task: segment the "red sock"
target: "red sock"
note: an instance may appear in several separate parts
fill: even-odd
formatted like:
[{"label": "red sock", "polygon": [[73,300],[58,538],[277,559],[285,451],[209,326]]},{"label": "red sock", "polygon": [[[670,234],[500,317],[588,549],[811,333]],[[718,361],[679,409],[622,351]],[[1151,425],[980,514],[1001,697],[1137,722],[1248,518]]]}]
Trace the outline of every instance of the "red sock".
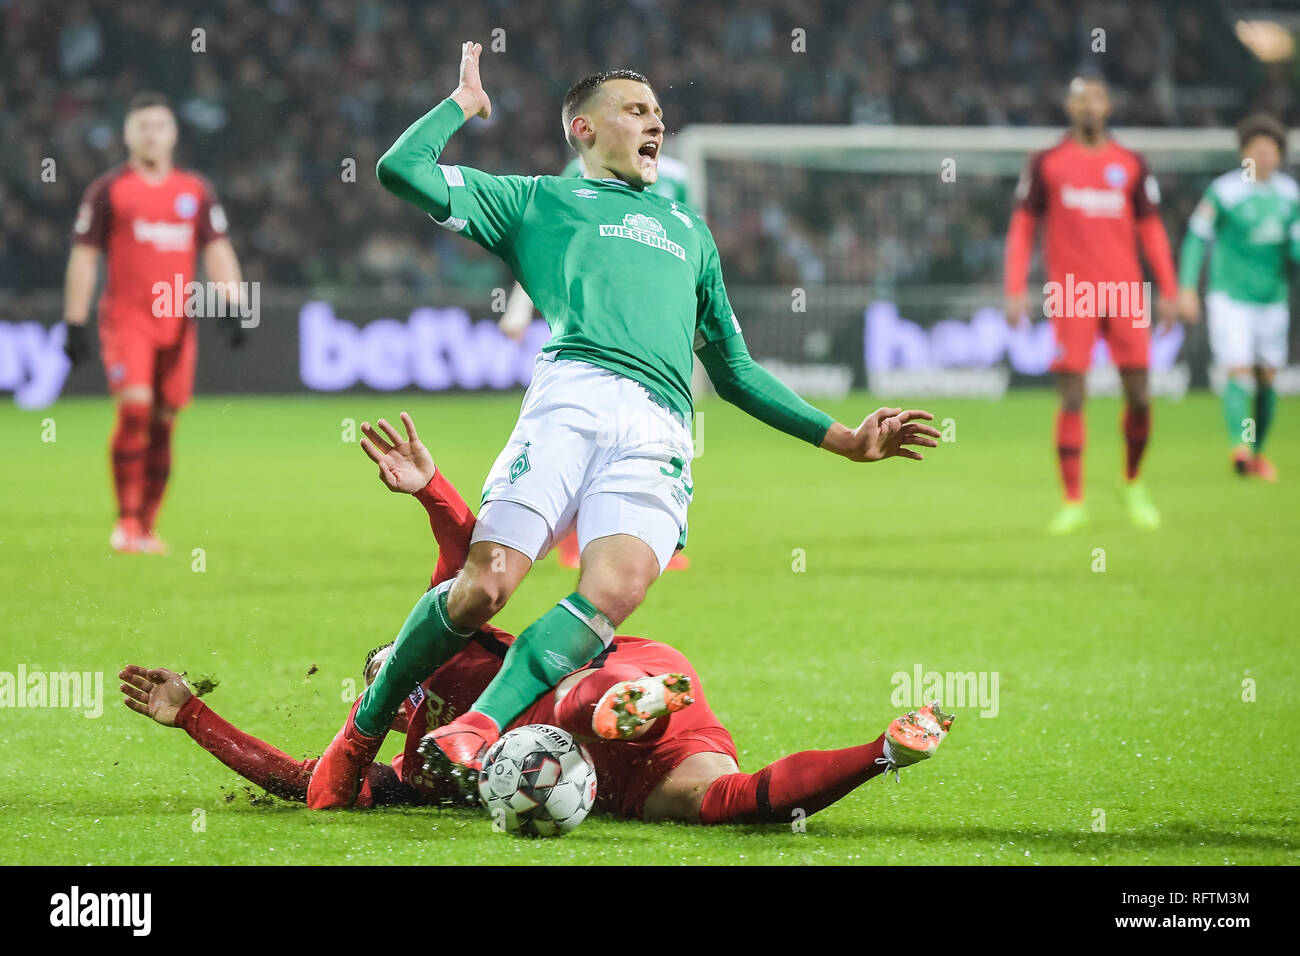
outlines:
[{"label": "red sock", "polygon": [[1122,425],[1126,446],[1126,478],[1130,481],[1134,480],[1138,475],[1140,465],[1150,433],[1151,425],[1150,407],[1138,408],[1126,405]]},{"label": "red sock", "polygon": [[700,812],[700,823],[705,824],[736,822],[791,822],[799,810],[807,817],[834,803],[865,782],[886,769],[875,761],[884,755],[884,734],[871,744],[837,750],[800,752],[782,758],[753,774],[736,773],[721,776],[710,785],[704,796]]},{"label": "red sock", "polygon": [[193,697],[180,708],[176,723],[200,745],[230,769],[282,799],[305,801],[308,784],[316,759],[298,761],[269,744],[242,731],[225,721],[197,697]]},{"label": "red sock", "polygon": [[150,423],[149,442],[145,463],[141,520],[144,531],[148,532],[153,530],[169,476],[171,465],[171,439],[173,419],[160,420],[155,419]]},{"label": "red sock", "polygon": [[[590,738],[594,735],[592,723],[596,704],[609,688],[622,681],[634,680],[649,676],[643,668],[614,664],[607,664],[579,682],[575,686],[554,709],[555,724],[572,734]],[[654,728],[634,742],[647,742],[660,736],[667,725],[667,721],[660,721]]]},{"label": "red sock", "polygon": [[119,517],[140,519],[143,501],[145,466],[149,443],[150,404],[123,401],[118,406],[117,424],[111,439],[111,463]]},{"label": "red sock", "polygon": [[1070,502],[1082,502],[1082,459],[1085,440],[1084,420],[1082,411],[1072,411],[1061,409],[1058,413],[1056,423],[1056,442],[1061,478],[1066,500]]}]

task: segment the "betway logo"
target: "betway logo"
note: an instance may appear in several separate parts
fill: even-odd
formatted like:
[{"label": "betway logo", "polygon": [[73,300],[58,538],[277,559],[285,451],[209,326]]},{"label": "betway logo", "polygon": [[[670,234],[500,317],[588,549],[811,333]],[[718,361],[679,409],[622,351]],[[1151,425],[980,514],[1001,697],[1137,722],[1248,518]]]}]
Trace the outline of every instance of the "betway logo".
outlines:
[{"label": "betway logo", "polygon": [[336,316],[332,304],[320,301],[304,304],[299,315],[301,381],[311,390],[334,391],[361,384],[384,392],[414,386],[431,391],[450,389],[506,389],[530,383],[535,358],[549,334],[545,321],[535,320],[520,343],[506,337],[493,320],[472,321],[464,310],[423,308],[412,311],[405,322],[391,318],[379,318],[360,326]]},{"label": "betway logo", "polygon": [[36,409],[46,407],[58,397],[68,373],[70,365],[63,351],[65,328],[61,323],[47,329],[35,321],[12,323],[0,320],[0,392],[13,391],[16,406],[25,409]]},{"label": "betway logo", "polygon": [[[865,364],[869,375],[899,371],[915,371],[969,369],[992,369],[1005,360],[1015,372],[1026,375],[1042,375],[1047,373],[1053,357],[1054,339],[1050,321],[1043,321],[1013,329],[1007,323],[1001,309],[991,307],[977,310],[969,320],[950,318],[942,320],[927,328],[900,317],[896,303],[876,301],[865,310]],[[1166,334],[1153,334],[1151,345],[1151,370],[1156,373],[1173,366],[1183,339],[1182,326],[1176,326]],[[1093,365],[1111,365],[1105,341],[1099,338],[1093,353]]]},{"label": "betway logo", "polygon": [[145,220],[137,219],[132,222],[133,237],[139,242],[152,243],[159,251],[188,251],[193,245],[194,227],[192,223],[153,222]]},{"label": "betway logo", "polygon": [[1073,187],[1066,184],[1060,189],[1063,206],[1080,210],[1087,216],[1114,218],[1122,215],[1126,207],[1126,197],[1123,191],[1115,189],[1100,189],[1089,187]]}]

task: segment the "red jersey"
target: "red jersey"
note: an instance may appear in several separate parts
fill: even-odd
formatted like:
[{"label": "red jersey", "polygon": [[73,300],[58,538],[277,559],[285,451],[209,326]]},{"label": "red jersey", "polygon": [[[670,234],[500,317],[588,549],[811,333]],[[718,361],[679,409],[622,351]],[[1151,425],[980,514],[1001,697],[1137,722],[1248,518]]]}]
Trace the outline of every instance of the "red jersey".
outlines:
[{"label": "red jersey", "polygon": [[151,183],[127,162],[94,180],[86,190],[74,224],[73,242],[97,247],[106,254],[107,279],[99,308],[100,327],[138,329],[160,344],[175,343],[186,325],[185,316],[174,312],[174,297],[169,293],[164,315],[155,315],[155,283],[166,282],[170,290],[178,280],[183,287],[195,275],[197,252],[206,244],[227,234],[226,218],[209,182],[195,173],[173,168],[160,182]]},{"label": "red jersey", "polygon": [[1143,277],[1137,249],[1139,236],[1161,294],[1172,297],[1175,287],[1172,261],[1158,212],[1160,190],[1143,157],[1111,140],[1091,149],[1068,135],[1055,146],[1032,156],[1016,188],[1016,209],[1007,243],[1005,290],[1009,296],[1025,292],[1034,227],[1041,218],[1045,220],[1044,246],[1048,281],[1065,284],[1070,273],[1076,282],[1141,282]]}]

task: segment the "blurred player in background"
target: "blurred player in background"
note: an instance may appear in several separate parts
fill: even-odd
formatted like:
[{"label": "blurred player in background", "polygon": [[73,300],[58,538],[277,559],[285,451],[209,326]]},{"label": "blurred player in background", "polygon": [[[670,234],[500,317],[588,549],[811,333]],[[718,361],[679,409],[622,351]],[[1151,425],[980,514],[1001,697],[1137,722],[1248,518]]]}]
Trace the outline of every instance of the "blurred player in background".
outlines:
[{"label": "blurred player in background", "polygon": [[1159,526],[1160,516],[1138,474],[1152,425],[1148,384],[1150,318],[1143,295],[1126,295],[1128,306],[1108,315],[1114,283],[1129,289],[1142,289],[1143,274],[1138,255],[1138,240],[1159,288],[1158,312],[1162,329],[1176,321],[1175,276],[1168,240],[1158,211],[1159,191],[1143,157],[1113,141],[1107,127],[1111,106],[1107,85],[1099,76],[1077,76],[1071,81],[1066,104],[1071,129],[1059,144],[1032,156],[1016,190],[1016,203],[1006,240],[1004,285],[1007,319],[1014,327],[1027,319],[1026,285],[1036,230],[1045,220],[1046,279],[1064,289],[1092,289],[1091,306],[1072,297],[1051,317],[1055,339],[1054,363],[1060,402],[1055,434],[1065,504],[1047,528],[1051,534],[1068,534],[1086,525],[1082,468],[1085,431],[1083,412],[1086,376],[1098,335],[1103,335],[1120,375],[1125,401],[1122,426],[1126,447],[1124,498],[1133,525],[1151,530]]},{"label": "blurred player in background", "polygon": [[[689,202],[686,166],[681,161],[666,155],[658,155],[659,179],[646,187],[646,191],[666,198],[674,203],[673,208]],[[535,309],[531,299],[521,285],[516,281],[499,324],[504,334],[517,342],[522,339],[535,314]],[[575,569],[580,567],[580,552],[577,533],[574,529],[556,545],[557,560],[561,566]],[[571,160],[559,175],[564,178],[588,178],[583,159],[579,156]],[[679,551],[670,558],[666,570],[686,570],[690,565],[689,557]]]},{"label": "blurred player in background", "polygon": [[[177,411],[192,397],[197,349],[197,327],[194,319],[176,311],[175,285],[183,288],[193,278],[199,249],[208,278],[228,295],[239,290],[240,269],[227,235],[226,218],[210,184],[201,176],[172,166],[178,126],[167,100],[159,94],[141,93],[130,101],[123,130],[129,159],[90,184],[77,213],[65,285],[65,353],[74,367],[90,353],[86,330],[101,254],[106,258],[107,279],[99,304],[99,341],[108,387],[117,402],[117,423],[111,439],[111,464],[118,514],[109,542],[117,552],[165,553],[166,547],[154,529],[171,467],[171,437]],[[238,345],[243,333],[233,306],[223,324],[232,345]],[[160,295],[154,284],[164,282],[169,291]]]},{"label": "blurred player in background", "polygon": [[1275,414],[1277,396],[1272,385],[1276,370],[1287,365],[1289,309],[1288,263],[1300,261],[1300,184],[1280,170],[1286,147],[1286,128],[1271,116],[1259,114],[1247,118],[1237,128],[1243,165],[1214,179],[1194,212],[1180,253],[1179,312],[1187,322],[1199,320],[1200,306],[1197,288],[1207,243],[1213,242],[1206,299],[1210,343],[1215,364],[1226,373],[1222,402],[1235,471],[1276,482],[1278,472],[1262,451]]}]

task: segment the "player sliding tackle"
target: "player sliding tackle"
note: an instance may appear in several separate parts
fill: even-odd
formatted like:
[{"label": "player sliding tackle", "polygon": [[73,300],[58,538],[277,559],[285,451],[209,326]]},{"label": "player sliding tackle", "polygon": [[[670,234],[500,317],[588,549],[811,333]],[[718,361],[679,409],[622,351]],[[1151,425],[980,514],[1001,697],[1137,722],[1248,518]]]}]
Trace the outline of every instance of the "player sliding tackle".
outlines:
[{"label": "player sliding tackle", "polygon": [[[673,646],[619,634],[606,654],[562,680],[553,693],[542,694],[510,726],[543,723],[561,727],[586,742],[599,779],[597,806],[606,812],[629,818],[709,824],[736,822],[791,822],[794,813],[815,814],[882,772],[906,767],[933,756],[953,722],[935,703],[897,718],[875,741],[841,749],[804,751],[784,756],[753,774],[740,772],[734,740],[711,709],[692,663]],[[460,788],[447,774],[427,771],[421,753],[429,728],[468,707],[498,672],[515,637],[486,624],[461,649],[412,684],[390,729],[405,735],[405,748],[392,764],[373,763],[361,768],[359,791],[335,807],[460,802]],[[167,727],[179,727],[232,770],[283,799],[304,801],[321,766],[317,760],[298,760],[225,721],[191,692],[178,672],[130,665],[120,673],[125,706]],[[405,413],[406,441],[381,419],[378,424],[391,443],[365,423],[363,449],[379,466],[381,479],[391,491],[412,494],[424,506],[440,552],[422,607],[458,572],[469,550],[476,518],[434,462]],[[368,686],[396,652],[390,643],[368,655],[363,671]]]},{"label": "player sliding tackle", "polygon": [[430,746],[451,764],[477,771],[483,753],[509,722],[558,681],[601,652],[685,539],[691,479],[692,350],[698,355],[720,395],[771,426],[856,462],[895,457],[922,458],[911,446],[936,446],[937,430],[916,420],[933,418],[928,412],[879,409],[854,430],[809,405],[750,359],[725,290],[714,242],[702,218],[651,193],[665,128],[654,93],[643,76],[627,71],[595,74],[575,83],[563,100],[564,133],[594,178],[581,183],[557,177],[492,176],[471,168],[437,164],[444,146],[468,116],[488,117],[492,107],[479,79],[480,44],[465,43],[458,86],[451,96],[410,127],[378,162],[378,178],[387,189],[503,259],[550,323],[552,337],[543,348],[516,427],[487,478],[481,510],[463,572],[415,609],[378,676],[325,753],[312,778],[308,805],[330,806],[349,802],[409,689],[500,611],[531,567],[575,522],[582,554],[578,588],[519,635],[498,674],[469,711],[430,735]]}]

